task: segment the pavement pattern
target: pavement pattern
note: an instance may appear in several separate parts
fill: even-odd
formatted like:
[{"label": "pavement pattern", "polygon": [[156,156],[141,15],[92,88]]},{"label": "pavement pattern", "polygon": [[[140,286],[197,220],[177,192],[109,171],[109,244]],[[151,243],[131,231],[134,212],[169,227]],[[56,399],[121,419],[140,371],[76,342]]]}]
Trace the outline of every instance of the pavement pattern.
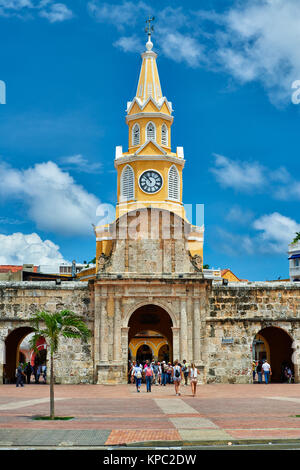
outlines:
[{"label": "pavement pattern", "polygon": [[160,386],[152,386],[152,393],[146,393],[146,388],[144,384],[140,393],[136,393],[135,385],[55,385],[55,406],[56,416],[66,416],[74,418],[67,421],[40,421],[32,418],[49,415],[49,386],[42,384],[30,384],[20,388],[10,385],[0,386],[0,447],[21,446],[52,446],[56,447],[81,446],[113,446],[154,443],[186,444],[197,443],[235,442],[300,439],[300,384],[268,384],[230,385],[220,384],[198,385],[197,396],[192,398],[190,387],[181,386],[181,396],[175,396],[174,385]]}]

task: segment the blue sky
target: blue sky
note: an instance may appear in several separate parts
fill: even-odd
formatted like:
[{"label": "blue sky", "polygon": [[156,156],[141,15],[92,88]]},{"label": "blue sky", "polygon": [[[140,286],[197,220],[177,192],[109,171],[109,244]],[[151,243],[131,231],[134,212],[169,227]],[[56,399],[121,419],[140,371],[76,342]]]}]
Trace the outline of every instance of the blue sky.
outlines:
[{"label": "blue sky", "polygon": [[172,148],[184,146],[186,165],[184,171],[184,203],[205,205],[205,239],[204,262],[216,268],[230,268],[241,278],[262,280],[288,277],[287,246],[296,231],[300,231],[299,201],[300,197],[299,157],[300,107],[298,100],[296,81],[300,79],[300,59],[298,48],[300,37],[300,6],[297,0],[235,1],[152,1],[151,8],[144,2],[125,2],[30,0],[0,0],[1,79],[7,84],[6,104],[0,106],[0,264],[47,263],[51,260],[89,260],[95,256],[95,241],[91,223],[96,223],[95,209],[100,204],[116,204],[116,173],[113,166],[115,145],[127,146],[126,103],[134,97],[146,37],[144,33],[145,19],[150,13],[155,15],[154,49],[158,54],[158,65],[163,93],[173,104]]}]

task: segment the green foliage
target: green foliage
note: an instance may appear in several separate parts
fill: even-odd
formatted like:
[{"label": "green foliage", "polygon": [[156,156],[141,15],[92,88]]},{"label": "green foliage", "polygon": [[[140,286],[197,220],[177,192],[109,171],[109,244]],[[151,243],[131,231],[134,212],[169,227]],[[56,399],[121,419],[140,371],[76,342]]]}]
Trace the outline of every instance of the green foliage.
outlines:
[{"label": "green foliage", "polygon": [[210,266],[208,264],[204,264],[203,267],[203,269],[210,269]]},{"label": "green foliage", "polygon": [[30,342],[30,346],[37,352],[37,341],[42,337],[44,337],[52,352],[56,352],[58,347],[60,337],[71,338],[80,338],[86,341],[90,335],[90,332],[83,319],[70,310],[61,310],[63,311],[52,313],[43,311],[34,313],[30,320],[34,330],[34,334]]},{"label": "green foliage", "polygon": [[296,235],[293,241],[291,242],[294,244],[298,242],[299,240],[300,242],[300,232],[296,232]]}]

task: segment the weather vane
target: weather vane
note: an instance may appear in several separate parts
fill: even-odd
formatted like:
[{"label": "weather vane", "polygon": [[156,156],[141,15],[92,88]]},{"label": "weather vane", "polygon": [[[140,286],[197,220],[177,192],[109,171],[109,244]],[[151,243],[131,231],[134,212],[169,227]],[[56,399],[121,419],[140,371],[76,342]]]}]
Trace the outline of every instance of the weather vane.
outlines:
[{"label": "weather vane", "polygon": [[150,15],[147,21],[146,19],[146,21],[147,27],[146,25],[145,31],[148,35],[148,37],[150,37],[152,32],[154,31],[154,27],[155,26],[151,25],[151,22],[155,20],[155,17],[154,16],[150,17]]}]

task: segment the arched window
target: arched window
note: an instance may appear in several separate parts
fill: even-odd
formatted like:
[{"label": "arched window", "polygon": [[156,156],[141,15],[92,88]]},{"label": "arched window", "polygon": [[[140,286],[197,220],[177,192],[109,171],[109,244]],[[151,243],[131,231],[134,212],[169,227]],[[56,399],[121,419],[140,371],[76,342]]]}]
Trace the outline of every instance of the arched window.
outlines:
[{"label": "arched window", "polygon": [[146,136],[147,140],[156,140],[156,132],[155,125],[151,122],[150,121],[147,125],[146,130]]},{"label": "arched window", "polygon": [[133,126],[132,133],[132,146],[136,146],[140,144],[140,128],[138,124],[137,123]]},{"label": "arched window", "polygon": [[165,146],[168,146],[168,129],[166,125],[167,124],[163,124],[161,130],[161,144]]},{"label": "arched window", "polygon": [[175,165],[172,165],[172,166],[169,171],[168,178],[168,196],[169,198],[174,200],[179,201],[180,197],[180,183],[179,174],[177,169]]},{"label": "arched window", "polygon": [[134,172],[131,166],[127,165],[126,166],[123,170],[121,176],[121,201],[125,201],[129,200],[134,199]]}]

